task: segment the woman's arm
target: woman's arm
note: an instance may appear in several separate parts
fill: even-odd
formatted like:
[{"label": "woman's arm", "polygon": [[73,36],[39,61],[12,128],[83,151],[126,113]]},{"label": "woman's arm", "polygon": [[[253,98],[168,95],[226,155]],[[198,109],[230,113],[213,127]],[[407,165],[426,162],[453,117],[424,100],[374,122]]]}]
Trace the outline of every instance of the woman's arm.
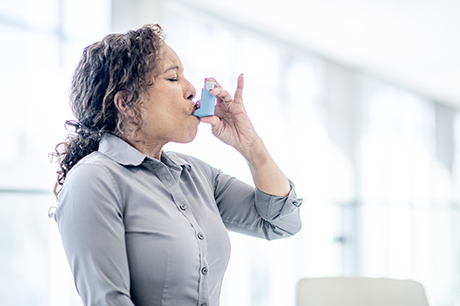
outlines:
[{"label": "woman's arm", "polygon": [[271,195],[283,197],[288,195],[291,189],[288,180],[271,157],[263,143],[262,139],[258,138],[252,145],[239,150],[248,162],[255,186],[260,190]]},{"label": "woman's arm", "polygon": [[289,237],[300,231],[302,225],[299,212],[299,208],[302,203],[302,199],[297,198],[295,190],[294,184],[290,182],[290,191],[288,195],[284,197],[271,195],[223,173],[216,171],[214,191],[217,205],[223,221],[227,229],[244,234],[266,239],[271,240]]},{"label": "woman's arm", "polygon": [[110,175],[106,169],[101,166],[92,164],[82,164],[74,167],[68,176],[63,188],[58,195],[59,205],[55,217],[58,224],[65,252],[75,279],[75,284],[85,306],[134,306],[130,296],[130,277],[125,242],[125,230],[123,220],[123,215],[118,192]]},{"label": "woman's arm", "polygon": [[243,96],[244,78],[242,74],[238,78],[237,88],[233,100],[228,92],[222,89],[219,85],[210,92],[217,97],[215,116],[201,118],[202,121],[212,124],[213,134],[224,142],[236,148],[248,162],[256,189],[227,175],[218,172],[215,176],[215,197],[222,219],[228,229],[238,232],[271,240],[291,236],[299,231],[301,227],[301,222],[298,208],[302,204],[302,199],[297,198],[293,185],[280,170],[269,154],[262,140],[256,133],[248,117],[243,104]]},{"label": "woman's arm", "polygon": [[[224,142],[232,146],[240,152],[247,161],[249,165],[255,186],[260,190],[268,194],[278,196],[285,196],[289,194],[290,190],[289,181],[281,171],[269,154],[262,140],[256,133],[247,115],[243,102],[243,98],[244,78],[242,74],[238,77],[237,87],[233,100],[230,94],[219,86],[209,92],[217,97],[217,102],[215,112],[215,116],[201,118],[201,121],[211,123],[213,134]],[[213,78],[207,80],[216,82]]]}]

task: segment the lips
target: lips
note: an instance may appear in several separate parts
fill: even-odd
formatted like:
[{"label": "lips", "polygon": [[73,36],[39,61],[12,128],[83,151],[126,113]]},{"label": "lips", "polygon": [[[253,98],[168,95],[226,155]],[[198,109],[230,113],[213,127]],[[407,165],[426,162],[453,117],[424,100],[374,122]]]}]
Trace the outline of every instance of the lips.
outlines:
[{"label": "lips", "polygon": [[193,115],[196,110],[200,108],[200,101],[197,101],[193,106],[193,108],[191,114]]}]

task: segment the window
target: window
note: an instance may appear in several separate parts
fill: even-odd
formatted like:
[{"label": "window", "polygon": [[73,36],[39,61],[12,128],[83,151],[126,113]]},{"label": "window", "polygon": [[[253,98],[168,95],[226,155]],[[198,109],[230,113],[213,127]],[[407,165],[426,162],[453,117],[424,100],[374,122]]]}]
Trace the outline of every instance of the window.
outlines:
[{"label": "window", "polygon": [[[267,242],[231,233],[232,255],[223,286],[222,305],[295,305],[295,283],[299,278],[344,275],[356,275],[374,277],[411,278],[419,281],[424,285],[432,305],[453,305],[460,297],[457,291],[460,269],[455,259],[459,257],[458,228],[458,206],[453,198],[455,178],[458,173],[458,154],[450,162],[455,165],[456,172],[445,160],[454,155],[454,115],[458,112],[381,81],[371,75],[364,75],[341,65],[312,56],[304,51],[282,45],[276,39],[260,35],[239,25],[230,24],[183,5],[180,10],[165,7],[163,26],[167,34],[167,41],[183,60],[187,75],[196,88],[201,88],[204,77],[213,76],[232,93],[238,73],[245,74],[245,105],[254,125],[282,170],[296,183],[297,191],[306,199],[302,210],[303,230],[293,238],[280,241]],[[197,140],[187,145],[171,144],[169,148],[192,154],[251,184],[251,178],[241,157],[212,136],[208,126],[201,125]]]},{"label": "window", "polygon": [[104,36],[110,29],[110,1],[39,0],[35,1],[28,0],[14,1],[7,0],[0,3],[0,36],[2,40],[0,81],[2,85],[2,111],[0,115],[0,127],[3,133],[0,155],[0,219],[2,230],[0,235],[4,252],[1,252],[0,305],[82,305],[75,290],[69,267],[63,251],[56,223],[47,217],[49,207],[56,204],[52,190],[55,179],[54,168],[50,166],[48,154],[54,150],[55,145],[66,138],[64,122],[72,117],[68,104],[68,91],[72,72],[85,46]]}]

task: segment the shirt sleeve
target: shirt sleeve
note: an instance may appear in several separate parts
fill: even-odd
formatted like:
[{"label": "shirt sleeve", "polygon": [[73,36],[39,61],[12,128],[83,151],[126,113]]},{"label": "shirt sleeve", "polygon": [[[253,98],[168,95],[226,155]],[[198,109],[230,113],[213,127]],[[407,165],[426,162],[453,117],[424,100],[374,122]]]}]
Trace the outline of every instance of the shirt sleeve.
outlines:
[{"label": "shirt sleeve", "polygon": [[134,306],[130,296],[130,285],[129,270],[125,242],[125,234],[122,209],[120,202],[120,198],[113,179],[109,172],[102,166],[90,164],[76,165],[69,174],[58,198],[59,204],[55,217],[58,224],[65,252],[75,279],[75,284],[85,306]]},{"label": "shirt sleeve", "polygon": [[235,178],[222,173],[218,171],[214,180],[214,193],[217,204],[224,223],[229,230],[245,234],[270,240],[291,236],[301,230],[301,221],[299,212],[299,208],[303,200],[298,198],[296,194],[294,185],[290,180],[289,182],[291,189],[290,193],[285,197],[274,196],[263,192]]}]

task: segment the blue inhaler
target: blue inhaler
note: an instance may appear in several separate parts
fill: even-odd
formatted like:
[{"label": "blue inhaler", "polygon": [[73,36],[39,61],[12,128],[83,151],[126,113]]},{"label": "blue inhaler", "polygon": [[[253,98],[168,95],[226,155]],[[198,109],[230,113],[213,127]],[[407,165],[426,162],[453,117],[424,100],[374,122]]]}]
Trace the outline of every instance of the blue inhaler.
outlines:
[{"label": "blue inhaler", "polygon": [[202,90],[201,94],[201,98],[199,106],[199,108],[194,111],[193,115],[194,115],[200,118],[203,117],[208,116],[212,116],[214,115],[215,103],[215,96],[210,94],[209,90],[216,88],[216,83],[212,82],[205,82],[204,87]]}]

